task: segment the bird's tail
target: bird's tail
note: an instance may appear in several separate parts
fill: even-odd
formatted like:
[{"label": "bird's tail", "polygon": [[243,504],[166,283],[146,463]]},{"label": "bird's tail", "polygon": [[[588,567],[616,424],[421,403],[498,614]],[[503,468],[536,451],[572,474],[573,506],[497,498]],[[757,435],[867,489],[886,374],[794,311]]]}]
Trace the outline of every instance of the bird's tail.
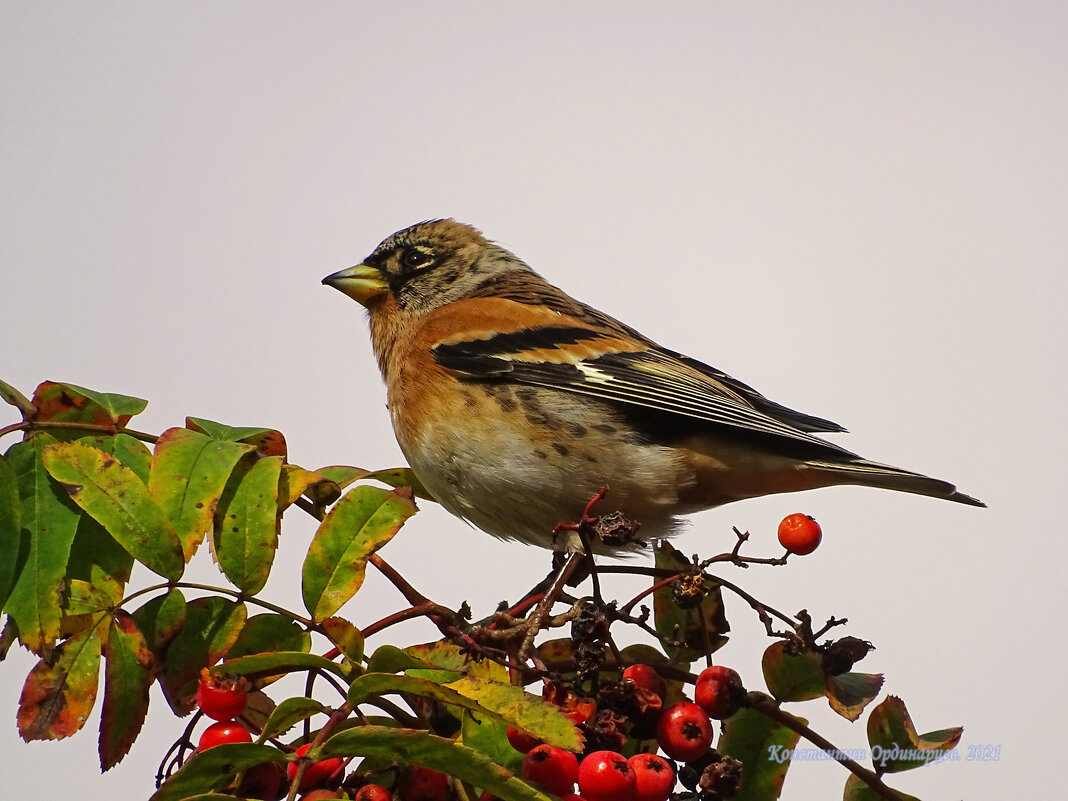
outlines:
[{"label": "bird's tail", "polygon": [[986,507],[985,502],[960,492],[949,482],[884,464],[861,459],[846,462],[832,462],[808,461],[807,467],[820,471],[825,471],[834,477],[834,484],[852,484],[912,493],[939,498],[977,507]]}]

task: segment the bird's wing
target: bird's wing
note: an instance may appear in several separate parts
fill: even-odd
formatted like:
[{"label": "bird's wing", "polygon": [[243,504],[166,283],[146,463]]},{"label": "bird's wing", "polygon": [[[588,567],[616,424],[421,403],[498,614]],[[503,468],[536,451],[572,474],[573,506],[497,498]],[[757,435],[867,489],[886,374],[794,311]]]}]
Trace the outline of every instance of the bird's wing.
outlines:
[{"label": "bird's wing", "polygon": [[844,431],[832,422],[791,410],[767,399],[748,386],[707,365],[631,336],[631,329],[613,331],[584,325],[569,325],[566,318],[559,323],[474,338],[448,337],[433,348],[434,359],[443,367],[465,377],[486,380],[503,380],[554,388],[754,432],[810,443],[848,454],[844,449],[812,435],[812,431]]}]

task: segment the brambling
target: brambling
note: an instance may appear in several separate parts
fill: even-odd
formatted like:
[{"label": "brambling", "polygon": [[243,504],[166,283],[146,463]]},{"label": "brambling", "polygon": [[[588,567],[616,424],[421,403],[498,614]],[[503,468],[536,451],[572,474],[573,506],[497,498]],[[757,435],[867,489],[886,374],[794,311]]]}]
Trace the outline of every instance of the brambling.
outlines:
[{"label": "brambling", "polygon": [[933,496],[975,506],[986,505],[941,480],[862,458],[814,434],[846,430],[833,422],[786,408],[719,370],[661,346],[621,322],[573,298],[546,281],[520,259],[470,226],[449,219],[418,223],[387,238],[361,263],[322,280],[367,307],[374,351],[387,388],[388,406],[397,440],[417,477],[447,510],[493,535],[562,550],[575,550],[576,540],[553,536],[556,523],[577,518],[591,498],[607,485],[613,505],[640,525],[645,540],[671,534],[680,524],[679,516],[745,498],[838,485],[861,485]]}]

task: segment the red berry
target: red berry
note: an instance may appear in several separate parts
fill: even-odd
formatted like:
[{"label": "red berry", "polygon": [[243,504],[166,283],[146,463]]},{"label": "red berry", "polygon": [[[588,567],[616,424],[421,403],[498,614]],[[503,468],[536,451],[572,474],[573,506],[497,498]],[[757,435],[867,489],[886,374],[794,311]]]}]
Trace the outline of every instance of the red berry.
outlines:
[{"label": "red berry", "polygon": [[391,791],[381,785],[375,784],[369,784],[360,788],[356,793],[354,797],[354,801],[391,801],[392,797]]},{"label": "red berry", "polygon": [[635,785],[635,775],[626,758],[614,751],[598,751],[587,755],[579,766],[578,780],[581,797],[589,801],[619,801],[630,799]]},{"label": "red berry", "polygon": [[538,745],[541,744],[541,740],[534,737],[521,730],[509,725],[507,728],[506,735],[509,742],[514,749],[525,754]]},{"label": "red berry", "polygon": [[525,778],[538,784],[548,791],[557,795],[563,795],[571,791],[578,776],[579,767],[576,755],[563,749],[543,743],[533,749],[523,758],[522,773]]},{"label": "red berry", "polygon": [[812,517],[801,513],[797,513],[788,516],[781,521],[778,527],[778,539],[781,545],[789,551],[798,555],[806,555],[812,553],[820,544],[822,537],[821,527]]},{"label": "red berry", "polygon": [[[302,794],[318,788],[328,779],[343,766],[344,760],[338,756],[310,764],[304,771],[298,790]],[[287,767],[287,774],[290,781],[294,780],[298,770],[298,762],[290,762]],[[296,748],[296,756],[303,757],[307,752],[312,744],[308,743]]]},{"label": "red berry", "polygon": [[732,669],[721,666],[711,666],[702,671],[697,680],[694,693],[695,701],[711,718],[722,720],[731,717],[739,708],[744,697],[744,689],[739,674]]},{"label": "red berry", "polygon": [[654,754],[639,754],[631,757],[628,761],[635,776],[635,787],[630,801],[666,801],[670,796],[675,783],[675,775],[671,764],[663,758]]},{"label": "red berry", "polygon": [[231,720],[244,712],[247,705],[247,695],[248,681],[242,677],[227,676],[217,672],[212,672],[205,668],[201,673],[201,678],[196,691],[196,703],[205,715],[219,721]]},{"label": "red berry", "polygon": [[283,783],[283,772],[281,766],[274,762],[264,762],[249,768],[245,773],[237,793],[242,798],[264,799],[266,801],[273,801],[280,797]]},{"label": "red berry", "polygon": [[588,800],[579,795],[574,793],[568,793],[560,797],[562,801],[586,801]]},{"label": "red berry", "polygon": [[709,716],[697,705],[690,702],[680,702],[670,707],[663,712],[657,724],[656,735],[660,747],[668,756],[681,761],[692,761],[706,754],[713,738],[713,732]]},{"label": "red berry", "polygon": [[596,711],[596,701],[586,698],[581,698],[574,701],[570,708],[565,708],[565,715],[574,721],[576,724],[581,725],[587,721]]},{"label": "red berry", "polygon": [[250,743],[253,739],[251,734],[245,726],[235,721],[220,721],[209,726],[201,735],[198,746],[198,750],[203,751],[221,744],[240,743]]},{"label": "red berry", "polygon": [[639,687],[654,693],[663,698],[666,691],[666,682],[651,666],[643,664],[635,664],[627,667],[622,673],[623,679],[629,679]]},{"label": "red berry", "polygon": [[401,801],[448,801],[452,794],[451,782],[448,775],[417,765],[409,765],[401,772],[398,782],[398,796]]}]

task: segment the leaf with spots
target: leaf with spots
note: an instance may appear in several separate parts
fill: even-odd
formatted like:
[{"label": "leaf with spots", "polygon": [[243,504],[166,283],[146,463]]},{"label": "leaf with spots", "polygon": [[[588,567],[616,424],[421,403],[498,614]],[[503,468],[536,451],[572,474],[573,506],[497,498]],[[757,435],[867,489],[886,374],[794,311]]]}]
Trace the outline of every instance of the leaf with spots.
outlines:
[{"label": "leaf with spots", "polygon": [[20,736],[26,741],[64,738],[76,733],[83,727],[95,703],[97,692],[102,643],[110,624],[110,617],[104,614],[97,625],[62,643],[55,650],[52,659],[42,659],[31,671],[24,684],[20,698],[17,720]]},{"label": "leaf with spots", "polygon": [[302,586],[304,604],[317,621],[332,615],[352,597],[363,583],[367,562],[372,554],[387,543],[416,510],[410,490],[406,488],[389,491],[369,486],[357,486],[335,504],[316,532],[303,565]]},{"label": "leaf with spots", "polygon": [[[142,399],[113,393],[103,393],[66,383],[46,381],[38,386],[34,393],[33,402],[36,411],[33,418],[36,423],[59,422],[74,422],[100,426],[120,427],[126,425],[133,416],[143,411],[148,402]],[[82,436],[74,429],[52,429],[61,439],[71,435]]]},{"label": "leaf with spots", "polygon": [[126,755],[141,729],[149,707],[149,690],[154,677],[155,660],[143,636],[130,615],[120,610],[109,630],[105,655],[105,687],[100,726],[99,749],[101,768],[104,772],[117,764]]},{"label": "leaf with spots", "polygon": [[149,493],[172,523],[180,541],[185,560],[189,560],[210,528],[217,503],[231,474],[241,457],[253,450],[253,445],[217,440],[198,432],[182,428],[170,428],[159,438],[154,451],[148,485]]},{"label": "leaf with spots", "polygon": [[213,539],[214,551],[221,570],[234,585],[251,595],[260,592],[268,579],[277,547],[279,523],[278,492],[283,456],[271,456],[257,460],[246,472],[235,471],[220,500],[215,514]]},{"label": "leaf with spots", "polygon": [[69,557],[81,514],[62,487],[51,479],[43,461],[44,450],[56,444],[56,439],[43,432],[39,432],[10,448],[6,457],[15,474],[21,510],[21,527],[17,573],[4,609],[17,626],[21,643],[39,655],[47,655],[60,634],[61,602],[60,596]]},{"label": "leaf with spots", "polygon": [[43,449],[43,460],[48,473],[63,485],[72,499],[107,530],[125,549],[152,571],[168,579],[176,580],[182,575],[184,564],[181,547],[176,534],[161,509],[150,496],[147,488],[132,470],[101,450],[77,442],[50,444]]}]

